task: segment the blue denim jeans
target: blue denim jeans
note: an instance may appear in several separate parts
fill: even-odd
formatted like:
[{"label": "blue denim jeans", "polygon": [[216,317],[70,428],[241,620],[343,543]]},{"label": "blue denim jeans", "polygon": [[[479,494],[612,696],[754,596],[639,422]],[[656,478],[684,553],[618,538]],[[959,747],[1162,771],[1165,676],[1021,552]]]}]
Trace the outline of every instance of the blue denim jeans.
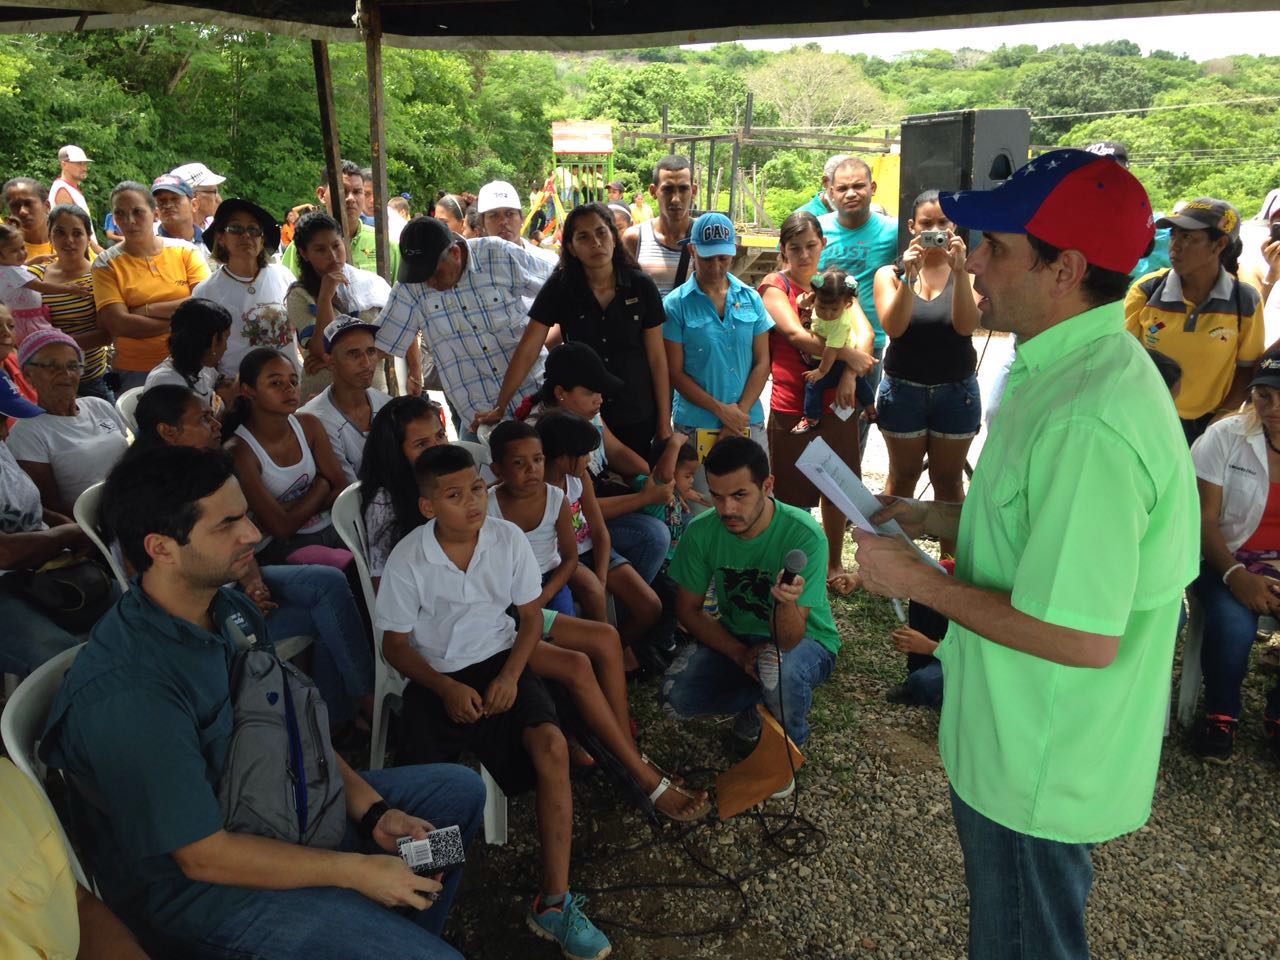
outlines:
[{"label": "blue denim jeans", "polygon": [[[873,356],[876,362],[860,379],[870,387],[872,396],[877,394],[883,373],[883,358],[885,350],[885,344],[873,348]],[[865,449],[871,425],[865,418],[859,418],[859,437],[860,449],[859,464],[861,461],[861,454]]]},{"label": "blue denim jeans", "polygon": [[315,637],[313,664],[314,679],[328,709],[331,723],[344,723],[353,717],[357,700],[373,691],[372,646],[345,575],[337,568],[321,565],[279,565],[261,567],[262,577],[278,607],[267,616],[270,637],[277,641],[291,636],[306,635]]},{"label": "blue denim jeans", "polygon": [[826,390],[837,386],[844,372],[845,362],[837,360],[826,374],[818,380],[813,382],[806,382],[804,387],[803,412],[805,417],[812,420],[820,420],[824,412],[823,407],[823,395]]},{"label": "blue denim jeans", "polygon": [[1089,960],[1084,920],[1085,908],[1093,878],[1092,845],[1062,843],[1018,833],[983,816],[950,791],[952,810],[965,864],[965,877],[970,899],[968,958],[972,960]]},{"label": "blue denim jeans", "polygon": [[87,637],[74,635],[56,624],[36,607],[0,583],[0,623],[7,625],[0,633],[0,672],[24,677],[51,658],[83,641]]},{"label": "blue denim jeans", "polygon": [[[798,745],[803,745],[811,731],[807,717],[815,688],[827,679],[833,668],[836,656],[815,640],[805,637],[792,649],[782,652],[779,685],[770,691],[757,680],[747,675],[737,664],[718,652],[698,643],[688,644],[678,655],[664,675],[659,694],[665,712],[676,719],[712,714],[725,715],[742,713],[763,702],[770,714],[781,723],[789,736]],[[735,638],[750,645],[765,642],[766,637]]]},{"label": "blue denim jeans", "polygon": [[671,540],[670,531],[663,521],[649,514],[631,512],[606,521],[613,551],[625,558],[635,569],[646,583],[652,583],[667,556]]},{"label": "blue denim jeans", "polygon": [[[1204,681],[1206,714],[1222,715],[1239,719],[1242,710],[1241,689],[1248,672],[1251,650],[1256,638],[1258,616],[1238,602],[1221,580],[1221,576],[1202,563],[1200,576],[1192,583],[1191,588],[1202,605],[1204,625],[1201,652],[1201,663]],[[1265,714],[1267,720],[1280,721],[1280,676],[1267,695]]]},{"label": "blue denim jeans", "polygon": [[[387,909],[355,891],[330,887],[256,892],[251,902],[227,918],[198,946],[205,956],[233,960],[345,960],[356,957],[378,956],[403,960],[458,960],[462,956],[439,938],[463,872],[459,868],[446,874],[440,897],[430,909],[407,915]],[[361,772],[361,776],[372,785],[390,806],[430,821],[436,827],[458,825],[468,846],[481,822],[486,791],[477,773],[450,763]],[[343,849],[368,851],[350,824]]]},{"label": "blue denim jeans", "polygon": [[930,657],[929,662],[909,672],[906,681],[906,685],[912,696],[915,703],[940,709],[943,698],[943,673],[940,661]]}]

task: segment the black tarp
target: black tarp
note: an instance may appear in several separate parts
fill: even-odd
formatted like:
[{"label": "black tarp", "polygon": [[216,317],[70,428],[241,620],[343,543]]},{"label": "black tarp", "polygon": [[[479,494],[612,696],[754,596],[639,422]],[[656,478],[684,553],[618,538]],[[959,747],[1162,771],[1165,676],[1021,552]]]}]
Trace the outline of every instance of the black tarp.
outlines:
[{"label": "black tarp", "polygon": [[[1103,0],[1076,0],[1069,4],[1007,2],[1003,0],[814,0],[797,4],[774,0],[445,0],[404,0],[380,3],[384,41],[392,45],[442,48],[605,49],[774,37],[801,37],[998,25],[1011,23],[1276,9],[1278,0],[1172,0],[1161,3],[1110,3]],[[0,32],[15,33],[136,26],[186,20],[335,41],[357,40],[354,0],[173,0],[164,3],[141,0],[51,0],[26,6],[11,2],[0,7]],[[1104,23],[1099,23],[1099,42],[1111,38]]]}]

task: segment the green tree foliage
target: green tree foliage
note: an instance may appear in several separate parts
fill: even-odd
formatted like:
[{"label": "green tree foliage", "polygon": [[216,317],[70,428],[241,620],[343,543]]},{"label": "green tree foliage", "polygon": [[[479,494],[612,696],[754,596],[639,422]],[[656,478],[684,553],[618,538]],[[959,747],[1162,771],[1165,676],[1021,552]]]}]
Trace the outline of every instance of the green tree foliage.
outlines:
[{"label": "green tree foliage", "polygon": [[[991,53],[972,49],[922,50],[891,58],[826,53],[815,43],[773,53],[729,43],[699,48],[666,47],[587,54],[453,52],[383,49],[388,177],[393,192],[410,191],[421,210],[436,189],[473,190],[494,176],[511,180],[522,192],[550,172],[550,123],[557,119],[609,119],[618,125],[615,172],[630,192],[648,186],[654,162],[668,150],[660,140],[632,137],[626,131],[657,132],[664,104],[673,133],[728,133],[741,127],[748,91],[754,92],[754,124],[761,128],[810,128],[844,134],[889,128],[903,115],[988,107],[1027,107],[1035,118],[1033,144],[1078,146],[1101,138],[1122,140],[1159,210],[1192,195],[1220,195],[1251,216],[1280,173],[1280,57],[1232,56],[1200,64],[1163,50],[1143,56],[1137,43],[1121,37],[1082,47],[1003,46]],[[85,189],[97,211],[105,211],[108,191],[121,178],[148,180],[180,163],[198,160],[229,176],[224,194],[249,196],[277,213],[313,197],[323,156],[308,42],[205,25],[183,24],[130,30],[10,38],[0,44],[0,160],[5,175],[56,176],[56,148],[75,142],[96,159]],[[764,207],[776,223],[815,192],[828,148],[743,147],[740,162],[765,187]],[[343,155],[364,165],[369,159],[364,47],[338,44],[330,46]],[[705,143],[694,148],[703,207],[726,201],[730,147],[722,142],[710,167]],[[719,170],[720,197],[708,196]]]}]

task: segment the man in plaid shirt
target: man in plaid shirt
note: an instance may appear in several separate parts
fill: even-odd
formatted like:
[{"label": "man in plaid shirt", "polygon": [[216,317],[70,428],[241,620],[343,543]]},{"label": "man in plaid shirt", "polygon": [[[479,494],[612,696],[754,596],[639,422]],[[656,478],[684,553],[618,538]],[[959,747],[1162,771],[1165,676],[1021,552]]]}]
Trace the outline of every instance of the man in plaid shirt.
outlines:
[{"label": "man in plaid shirt", "polygon": [[[463,426],[470,424],[477,413],[493,409],[509,361],[528,323],[528,306],[555,267],[514,243],[491,237],[464,239],[453,234],[441,221],[422,215],[405,226],[400,239],[401,262],[396,283],[378,319],[377,348],[387,353],[404,357],[420,330],[434,358],[448,402]],[[536,390],[541,382],[546,352],[543,348],[516,396],[516,401]],[[463,439],[475,439],[464,426]]]}]

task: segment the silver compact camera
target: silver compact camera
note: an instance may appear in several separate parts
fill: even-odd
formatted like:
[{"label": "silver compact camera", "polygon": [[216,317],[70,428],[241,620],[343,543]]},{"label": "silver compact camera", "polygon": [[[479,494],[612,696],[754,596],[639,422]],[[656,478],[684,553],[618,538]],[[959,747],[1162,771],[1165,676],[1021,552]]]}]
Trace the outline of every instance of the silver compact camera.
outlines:
[{"label": "silver compact camera", "polygon": [[948,244],[948,237],[946,231],[932,230],[922,231],[919,235],[920,243],[922,247],[932,247],[945,248]]}]

